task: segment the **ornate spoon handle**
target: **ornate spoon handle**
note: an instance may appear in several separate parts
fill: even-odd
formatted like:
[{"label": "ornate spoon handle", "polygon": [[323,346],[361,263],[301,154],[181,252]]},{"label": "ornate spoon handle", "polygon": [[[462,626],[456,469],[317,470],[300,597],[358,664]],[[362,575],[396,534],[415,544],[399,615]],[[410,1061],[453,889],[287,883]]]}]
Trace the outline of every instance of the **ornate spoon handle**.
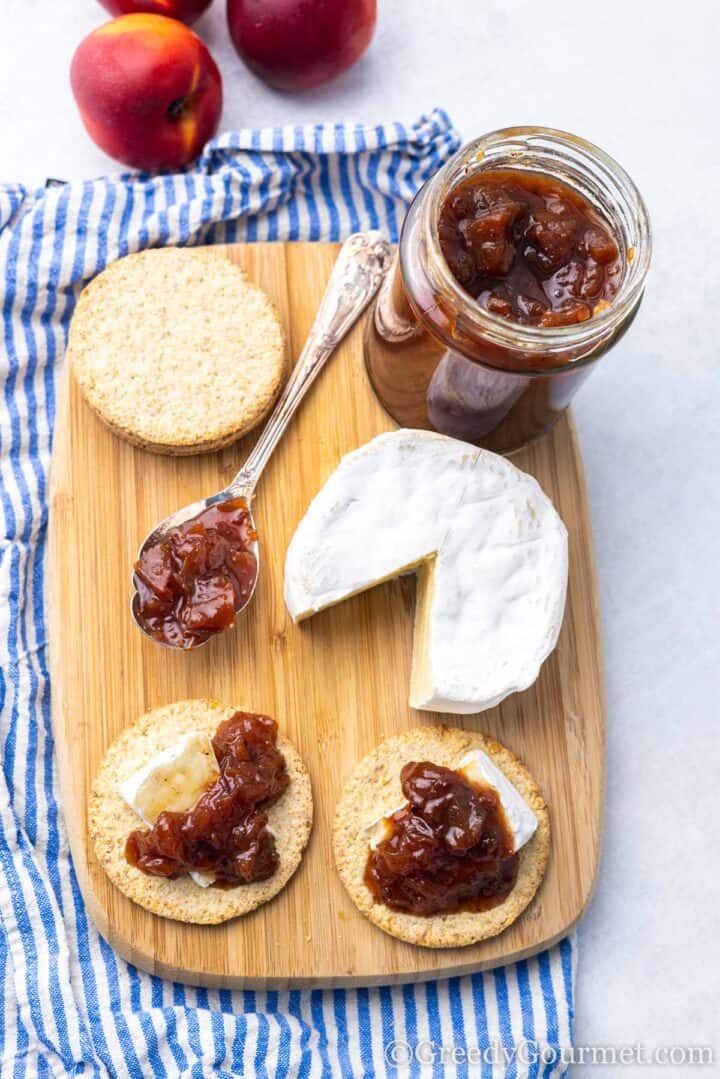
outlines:
[{"label": "ornate spoon handle", "polygon": [[373,298],[391,263],[391,246],[378,231],[353,234],[341,248],[311,330],[300,355],[257,442],[243,466],[229,486],[228,491],[251,496],[266,464],[301,401],[334,350]]}]

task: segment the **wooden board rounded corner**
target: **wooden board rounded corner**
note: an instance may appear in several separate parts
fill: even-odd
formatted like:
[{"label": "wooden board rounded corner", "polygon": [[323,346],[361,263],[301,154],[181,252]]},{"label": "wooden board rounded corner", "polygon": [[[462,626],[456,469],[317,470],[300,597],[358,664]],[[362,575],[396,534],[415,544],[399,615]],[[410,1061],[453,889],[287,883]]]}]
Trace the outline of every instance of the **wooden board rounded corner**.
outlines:
[{"label": "wooden board rounded corner", "polygon": [[[293,626],[282,601],[282,571],[287,543],[308,503],[344,453],[393,425],[374,398],[364,373],[361,327],[356,327],[313,388],[267,469],[256,505],[263,550],[263,572],[253,606],[234,632],[191,655],[169,653],[142,637],[130,620],[128,603],[130,572],[138,541],[167,511],[221,486],[236,470],[252,443],[252,435],[220,453],[190,458],[157,457],[117,439],[85,404],[69,372],[63,375],[51,471],[49,565],[52,715],[64,813],[77,876],[90,916],[112,948],[134,965],[167,978],[215,988],[267,988],[388,984],[456,975],[525,958],[560,940],[578,922],[590,899],[598,867],[605,777],[605,737],[600,632],[591,531],[580,452],[570,416],[563,417],[549,436],[513,457],[513,462],[535,475],[557,506],[570,535],[570,577],[566,615],[557,647],[532,688],[477,716],[445,716],[414,711],[407,706],[412,638],[413,581],[400,579],[352,599],[299,626]],[[210,696],[272,713],[302,752],[312,776],[316,823],[303,864],[279,897],[252,914],[219,927],[186,926],[157,917],[132,904],[110,884],[88,848],[86,813],[88,790],[99,760],[115,734],[148,708],[187,696]],[[469,948],[434,951],[399,942],[367,923],[347,897],[332,864],[331,830],[334,807],[343,782],[361,756],[392,732],[433,722],[479,727],[509,745],[533,770],[550,807],[554,846],[546,877],[535,900],[517,922],[501,935]],[[218,249],[238,262],[271,294],[287,327],[291,356],[300,353],[338,248],[329,244],[256,244]],[[341,398],[353,404],[342,417],[333,404]],[[87,566],[93,586],[77,570]]]}]

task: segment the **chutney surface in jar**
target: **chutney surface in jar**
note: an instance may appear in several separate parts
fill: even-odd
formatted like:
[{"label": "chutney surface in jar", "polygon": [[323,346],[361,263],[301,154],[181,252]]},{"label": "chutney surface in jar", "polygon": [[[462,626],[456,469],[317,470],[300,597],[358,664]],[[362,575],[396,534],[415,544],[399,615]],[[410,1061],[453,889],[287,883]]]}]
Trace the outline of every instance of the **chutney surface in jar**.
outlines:
[{"label": "chutney surface in jar", "polygon": [[486,311],[519,324],[542,327],[556,327],[586,321],[613,302],[622,278],[620,251],[609,225],[582,194],[548,174],[526,170],[500,169],[476,172],[450,190],[442,204],[438,224],[440,247],[454,278]]}]

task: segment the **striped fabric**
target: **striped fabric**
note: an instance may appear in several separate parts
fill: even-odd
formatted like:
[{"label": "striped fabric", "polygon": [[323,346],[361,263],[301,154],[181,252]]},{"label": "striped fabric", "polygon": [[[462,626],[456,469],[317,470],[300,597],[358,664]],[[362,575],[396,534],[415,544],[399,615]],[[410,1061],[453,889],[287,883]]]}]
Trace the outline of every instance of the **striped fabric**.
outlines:
[{"label": "striped fabric", "polygon": [[339,239],[357,228],[378,227],[395,240],[409,198],[460,144],[447,116],[438,110],[412,127],[336,125],[228,133],[209,144],[195,169],[173,177],[127,176],[32,190],[0,183],[0,277],[3,282],[0,430],[2,538],[0,548],[0,739],[3,754],[0,778],[0,1045],[3,1076],[298,1076],[467,1075],[520,1077],[564,1074],[563,1049],[571,1043],[575,944],[570,939],[541,956],[507,969],[438,983],[346,991],[232,992],[189,988],[147,976],[118,959],[90,923],[75,880],[56,792],[47,657],[44,562],[47,528],[47,482],[58,379],[70,316],[82,286],[111,260],[150,245],[237,240]]}]

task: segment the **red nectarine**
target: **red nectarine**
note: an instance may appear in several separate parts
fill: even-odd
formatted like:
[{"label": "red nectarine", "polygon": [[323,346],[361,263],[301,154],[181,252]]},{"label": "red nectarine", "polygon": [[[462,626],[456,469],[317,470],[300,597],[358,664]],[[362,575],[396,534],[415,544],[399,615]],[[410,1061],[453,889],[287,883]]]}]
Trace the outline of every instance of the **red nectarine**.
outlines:
[{"label": "red nectarine", "polygon": [[98,0],[114,16],[135,13],[157,14],[179,19],[188,24],[193,23],[209,6],[212,0]]},{"label": "red nectarine", "polygon": [[199,37],[180,22],[159,15],[136,14],[123,16],[100,27],[85,38],[76,51],[71,66],[72,89],[85,126],[92,139],[109,155],[134,168],[151,170],[179,168],[195,159],[217,128],[222,107],[222,81],[217,65]]},{"label": "red nectarine", "polygon": [[227,9],[228,24],[233,41],[240,55],[255,73],[270,85],[283,90],[301,90],[313,87],[338,75],[361,57],[369,45],[376,24],[376,0],[228,0]]}]

